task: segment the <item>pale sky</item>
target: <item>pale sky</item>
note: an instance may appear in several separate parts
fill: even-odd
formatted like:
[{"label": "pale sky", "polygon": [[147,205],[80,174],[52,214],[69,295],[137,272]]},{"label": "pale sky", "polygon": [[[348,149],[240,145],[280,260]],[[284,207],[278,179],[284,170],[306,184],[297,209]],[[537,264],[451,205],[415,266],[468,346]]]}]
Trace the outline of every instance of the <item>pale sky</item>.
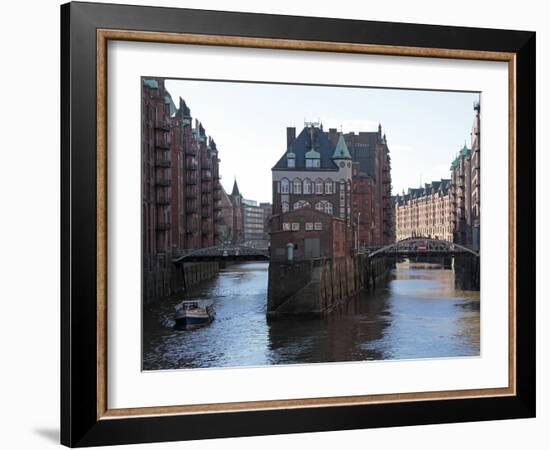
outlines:
[{"label": "pale sky", "polygon": [[179,80],[166,80],[166,86],[176,104],[181,95],[191,110],[192,117],[200,120],[209,135],[216,141],[219,152],[221,180],[226,192],[231,192],[235,175],[241,192],[245,198],[263,202],[271,202],[271,169],[286,150],[286,126],[294,126],[299,135],[305,121],[321,121],[325,130],[342,127],[343,132],[376,131],[379,121],[386,134],[392,160],[392,182],[394,195],[410,187],[448,177],[450,164],[465,141],[470,147],[470,134],[474,116],[473,104],[480,96],[476,93],[337,87]]}]

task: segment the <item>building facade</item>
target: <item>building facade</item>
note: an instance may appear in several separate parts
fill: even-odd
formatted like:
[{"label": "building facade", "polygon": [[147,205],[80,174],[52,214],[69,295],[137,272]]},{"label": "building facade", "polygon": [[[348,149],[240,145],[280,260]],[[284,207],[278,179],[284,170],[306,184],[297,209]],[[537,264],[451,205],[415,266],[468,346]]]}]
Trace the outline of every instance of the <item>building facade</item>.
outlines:
[{"label": "building facade", "polygon": [[[287,150],[272,169],[273,215],[271,223],[271,248],[273,256],[281,252],[280,232],[292,232],[297,230],[283,230],[283,224],[287,222],[285,216],[300,210],[313,210],[324,213],[326,216],[339,218],[345,226],[344,240],[351,243],[352,229],[352,202],[351,198],[352,176],[352,159],[342,134],[341,133],[335,145],[330,141],[328,133],[324,132],[321,123],[307,123],[300,134],[296,137],[296,129],[291,127],[287,128]],[[306,252],[297,248],[297,255],[304,256],[321,254],[324,240],[318,237],[311,237],[307,245],[313,247]],[[315,226],[305,231],[315,232]],[[333,248],[329,245],[324,248]]]},{"label": "building facade", "polygon": [[453,242],[453,231],[451,193],[451,181],[447,178],[427,184],[423,188],[409,189],[407,194],[398,195],[394,198],[395,206],[395,228],[397,241],[413,237],[426,237]]},{"label": "building facade", "polygon": [[471,135],[471,207],[472,215],[471,219],[472,223],[472,248],[477,251],[480,249],[480,200],[481,196],[480,187],[480,109],[480,102],[475,102],[474,107],[475,115]]},{"label": "building facade", "polygon": [[272,218],[271,245],[270,250],[272,263],[284,262],[290,259],[299,261],[317,258],[339,258],[348,255],[347,225],[345,220],[322,211],[310,208],[302,208],[290,211],[283,214],[275,214]]},{"label": "building facade", "polygon": [[472,228],[471,193],[471,151],[464,143],[464,147],[460,150],[458,155],[453,161],[451,165],[451,200],[453,229],[454,231],[453,242],[464,245],[471,246],[472,240]]},{"label": "building facade", "polygon": [[143,292],[144,300],[148,301],[170,295],[177,289],[178,271],[172,262],[174,257],[184,252],[213,245],[218,241],[217,223],[221,220],[221,191],[217,145],[198,120],[192,118],[190,109],[180,97],[178,107],[165,87],[163,78],[150,78],[142,81],[142,232]]},{"label": "building facade", "polygon": [[[391,181],[391,158],[386,136],[382,131],[380,123],[376,132],[351,132],[344,134],[344,138],[354,163],[353,178],[354,189],[352,194],[354,210],[354,219],[358,229],[358,240],[361,247],[369,247],[386,245],[395,241],[395,223]],[[338,137],[338,131],[332,127],[329,131],[329,139],[335,144]]]},{"label": "building facade", "polygon": [[446,179],[426,185],[422,188],[414,189],[409,189],[407,194],[395,196],[396,236],[397,241],[410,237],[417,236],[434,237],[467,246],[478,251],[480,246],[480,102],[474,102],[474,112],[475,112],[471,135],[471,149],[465,142],[450,165],[450,179]]},{"label": "building facade", "polygon": [[252,200],[243,199],[242,206],[243,204],[243,241],[245,246],[257,248],[268,248],[268,240],[266,235],[264,215],[264,211],[261,206],[260,207],[256,201]]}]

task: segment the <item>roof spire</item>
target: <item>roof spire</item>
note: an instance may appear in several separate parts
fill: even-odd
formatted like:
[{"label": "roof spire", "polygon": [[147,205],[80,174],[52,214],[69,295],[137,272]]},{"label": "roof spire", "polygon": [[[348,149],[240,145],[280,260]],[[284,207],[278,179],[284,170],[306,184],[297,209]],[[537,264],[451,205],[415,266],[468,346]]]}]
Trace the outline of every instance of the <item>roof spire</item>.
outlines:
[{"label": "roof spire", "polygon": [[332,159],[351,159],[351,157],[342,132],[340,132],[338,141],[336,147],[332,156]]},{"label": "roof spire", "polygon": [[234,196],[240,196],[240,192],[237,184],[236,177],[235,175],[234,182],[234,183],[231,195]]}]

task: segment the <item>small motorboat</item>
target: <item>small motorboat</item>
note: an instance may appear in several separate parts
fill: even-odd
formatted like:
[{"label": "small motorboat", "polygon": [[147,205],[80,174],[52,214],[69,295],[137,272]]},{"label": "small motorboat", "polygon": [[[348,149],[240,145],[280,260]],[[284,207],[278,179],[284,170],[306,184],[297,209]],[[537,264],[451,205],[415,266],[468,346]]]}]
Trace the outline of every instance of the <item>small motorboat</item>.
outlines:
[{"label": "small motorboat", "polygon": [[174,318],[175,322],[175,328],[191,329],[200,327],[211,323],[215,316],[214,308],[211,302],[198,300],[186,300],[177,305]]}]

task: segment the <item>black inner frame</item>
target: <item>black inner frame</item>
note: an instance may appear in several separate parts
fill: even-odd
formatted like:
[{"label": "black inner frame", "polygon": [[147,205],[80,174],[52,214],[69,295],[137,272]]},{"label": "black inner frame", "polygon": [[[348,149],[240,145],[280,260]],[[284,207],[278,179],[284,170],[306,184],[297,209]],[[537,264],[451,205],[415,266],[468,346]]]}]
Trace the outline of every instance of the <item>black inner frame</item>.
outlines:
[{"label": "black inner frame", "polygon": [[[70,3],[61,6],[61,357],[61,442],[68,446],[84,446],[339,430],[364,428],[535,417],[535,97],[535,32],[303,17],[90,3]],[[516,268],[517,272],[516,287],[516,375],[517,395],[509,396],[290,409],[107,419],[97,420],[97,312],[96,143],[96,32],[98,28],[322,41],[504,52],[516,53]]]}]

